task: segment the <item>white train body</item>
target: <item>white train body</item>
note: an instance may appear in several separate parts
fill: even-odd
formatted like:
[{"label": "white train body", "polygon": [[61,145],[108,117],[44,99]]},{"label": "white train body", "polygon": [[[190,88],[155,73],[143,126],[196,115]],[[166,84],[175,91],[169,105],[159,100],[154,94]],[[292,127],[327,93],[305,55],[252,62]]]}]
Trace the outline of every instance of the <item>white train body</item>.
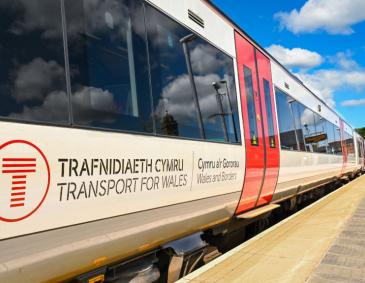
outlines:
[{"label": "white train body", "polygon": [[[209,2],[193,0],[176,1],[160,0],[138,1],[137,9],[128,1],[118,1],[138,15],[144,11],[147,30],[146,40],[149,53],[146,80],[138,76],[133,79],[132,73],[141,74],[131,62],[140,58],[131,52],[131,31],[127,32],[127,44],[112,50],[110,42],[100,47],[100,29],[90,36],[91,29],[82,33],[88,56],[94,56],[88,63],[88,80],[94,80],[94,86],[73,82],[83,69],[74,69],[79,61],[72,59],[78,49],[73,49],[74,39],[82,32],[70,34],[73,28],[79,28],[73,21],[77,16],[70,1],[60,1],[60,21],[63,33],[60,39],[65,45],[65,64],[58,73],[65,74],[65,92],[61,96],[68,97],[70,121],[66,123],[47,123],[42,113],[34,118],[33,104],[22,105],[24,112],[6,115],[0,111],[0,159],[2,163],[0,178],[0,282],[37,282],[66,280],[112,263],[131,259],[167,247],[172,241],[230,223],[249,211],[255,211],[266,205],[279,204],[348,176],[353,176],[364,169],[364,140],[336,113],[245,34]],[[144,114],[133,101],[142,86],[154,93],[154,68],[168,69],[163,62],[157,67],[152,63],[158,48],[150,45],[160,37],[155,34],[150,38],[148,20],[154,23],[157,13],[166,17],[166,21],[189,31],[201,41],[190,53],[198,97],[203,88],[199,83],[208,77],[210,85],[220,79],[217,98],[227,108],[225,97],[231,95],[233,106],[201,120],[205,127],[207,138],[194,138],[192,129],[163,128],[167,133],[158,133],[157,106],[146,117],[152,124],[145,123],[143,131],[108,128],[113,122],[108,120],[95,124],[78,124],[77,108],[85,111],[73,100],[87,88],[90,96],[81,98],[90,104],[97,103],[96,94],[110,98],[113,93],[125,88],[125,84],[115,85],[102,64],[98,65],[98,51],[103,52],[106,66],[114,63],[108,56],[122,50],[129,63],[128,103],[132,105],[125,113],[133,118]],[[299,134],[298,129],[284,133],[279,120],[281,116],[276,99],[279,91],[287,97],[309,109],[333,128],[333,137],[341,133],[341,139],[330,143],[328,133],[310,133],[310,123]],[[269,90],[259,84],[257,93],[253,92],[257,112],[255,117],[259,134],[247,137],[248,123],[246,105],[249,88],[245,89],[242,68],[253,60],[242,57],[240,40],[254,49],[257,73],[252,72],[253,84],[255,80],[267,82]],[[204,74],[198,70],[209,58],[195,59],[200,47],[205,57],[212,50],[223,53],[214,57],[231,62],[232,73]],[[151,98],[151,104],[174,100],[167,92],[175,87],[171,82],[188,82],[188,72],[176,76],[166,84],[158,101]],[[102,22],[112,29],[119,23],[112,13],[110,0],[110,7],[99,6],[103,13]],[[183,99],[178,101],[177,107],[163,108],[167,119],[181,108],[184,116],[189,110]],[[58,71],[55,61],[46,57],[32,60],[32,65],[51,66],[49,72]],[[172,27],[165,37],[170,48],[177,50],[172,32]],[[96,92],[99,76],[110,80],[102,91]],[[203,117],[206,103],[217,100],[199,96]],[[273,102],[273,129],[265,119],[269,119],[270,98]],[[283,139],[286,135],[295,141],[292,148],[286,146]],[[14,92],[11,103],[22,103],[19,92]],[[325,152],[315,152],[326,139]],[[217,120],[216,124],[206,126],[211,117]],[[41,38],[54,38],[51,30]],[[218,139],[213,125],[222,130]],[[133,44],[146,44],[133,38]],[[137,25],[132,18],[126,25]],[[136,33],[144,34],[140,27],[136,28]],[[36,110],[50,102],[36,105]],[[269,166],[271,156],[277,161]],[[122,101],[118,107],[123,108],[127,102]],[[253,147],[264,146],[253,153]],[[246,187],[259,182],[259,187]],[[26,66],[17,73],[28,71]],[[347,150],[344,142],[350,140]],[[40,6],[44,0],[36,0]],[[161,60],[166,53],[160,52]],[[165,28],[161,19],[160,28]],[[271,129],[275,135],[267,134]],[[108,106],[101,106],[105,112]],[[40,23],[36,30],[43,28]]]}]

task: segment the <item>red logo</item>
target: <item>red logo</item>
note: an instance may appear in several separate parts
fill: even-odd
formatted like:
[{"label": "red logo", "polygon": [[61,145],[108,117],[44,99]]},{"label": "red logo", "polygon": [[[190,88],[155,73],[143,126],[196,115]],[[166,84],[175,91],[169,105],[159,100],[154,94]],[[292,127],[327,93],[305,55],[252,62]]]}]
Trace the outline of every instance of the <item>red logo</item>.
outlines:
[{"label": "red logo", "polygon": [[50,170],[48,162],[43,152],[35,145],[27,141],[21,140],[14,140],[5,143],[0,146],[0,161],[1,165],[0,184],[0,221],[11,222],[16,222],[25,219],[37,211],[44,201],[48,192],[50,184]]}]

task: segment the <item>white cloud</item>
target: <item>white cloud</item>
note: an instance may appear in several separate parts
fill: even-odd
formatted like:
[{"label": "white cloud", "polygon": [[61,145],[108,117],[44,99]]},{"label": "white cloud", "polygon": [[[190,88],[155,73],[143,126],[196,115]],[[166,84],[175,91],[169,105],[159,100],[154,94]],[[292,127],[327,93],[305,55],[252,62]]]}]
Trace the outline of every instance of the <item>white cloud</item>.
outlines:
[{"label": "white cloud", "polygon": [[65,92],[61,91],[54,91],[47,95],[43,102],[43,104],[39,106],[24,106],[22,113],[12,113],[10,116],[11,118],[20,119],[42,121],[62,121],[66,122],[68,118],[68,98]]},{"label": "white cloud", "polygon": [[[163,89],[162,98],[156,108],[156,115],[162,118],[165,114],[167,112],[174,117],[174,119],[183,124],[196,119],[196,112],[194,102],[192,99],[192,92],[188,75],[183,75],[177,77]],[[222,79],[217,74],[209,74],[205,76],[196,76],[195,79],[196,87],[199,94],[199,102],[204,118],[208,119],[209,116],[218,113],[218,108],[216,100],[215,91],[211,83]]]},{"label": "white cloud", "polygon": [[334,95],[337,91],[345,89],[354,92],[360,92],[365,90],[365,71],[356,61],[352,59],[352,54],[350,51],[340,52],[332,56],[327,56],[326,61],[332,65],[332,68],[313,70],[315,71],[309,69],[319,66],[324,61],[324,57],[317,53],[304,49],[299,48],[289,49],[279,45],[272,45],[266,49],[284,65],[290,69],[296,68],[300,69],[295,75],[303,81],[307,87],[308,87],[321,98],[331,107],[335,107]]},{"label": "white cloud", "polygon": [[354,32],[352,26],[357,23],[361,22],[365,20],[365,0],[309,0],[299,9],[301,10],[294,9],[290,12],[280,12],[274,15],[280,21],[281,26],[291,31],[296,34],[309,32],[310,33],[319,30],[323,30],[331,34],[350,34]]},{"label": "white cloud", "polygon": [[[177,77],[164,87],[161,99],[160,99],[154,114],[162,120],[167,113],[173,117],[179,125],[195,125],[197,121],[197,114],[195,105],[192,96],[192,91],[188,75],[185,74]],[[224,79],[229,82],[233,79],[229,77],[220,77],[216,74],[208,74],[204,76],[194,76],[196,86],[198,93],[199,102],[205,129],[208,130],[219,131],[221,126],[219,116],[217,116],[220,112],[216,97],[216,92],[211,83]],[[222,96],[224,112],[228,112],[227,100],[225,96]],[[233,127],[230,123],[228,127],[231,132]],[[236,104],[236,100],[232,100],[233,108]]]},{"label": "white cloud", "polygon": [[[68,117],[68,97],[65,91],[54,91],[47,94],[41,105],[37,106],[24,106],[22,113],[13,113],[9,116],[12,118],[42,121],[67,121]],[[73,104],[78,109],[90,109],[110,113],[115,113],[115,107],[113,94],[108,91],[93,87],[83,87],[73,95]],[[82,111],[82,113],[78,113],[79,119],[89,122],[95,118],[94,114],[89,111]],[[105,117],[98,117],[99,121],[108,122],[113,122],[109,117],[103,116]]]},{"label": "white cloud", "polygon": [[315,121],[314,120],[313,112],[309,109],[305,109],[301,117],[300,116],[301,121],[301,125],[313,126]]},{"label": "white cloud", "polygon": [[329,62],[339,67],[340,68],[348,70],[353,69],[359,69],[360,67],[356,61],[351,58],[352,57],[352,53],[349,51],[345,51],[347,52],[340,52],[338,53],[334,56],[330,56],[329,58]]},{"label": "white cloud", "polygon": [[336,91],[343,89],[350,89],[359,92],[365,89],[365,71],[359,70],[352,71],[340,69],[324,69],[326,70],[321,70],[311,73],[300,73],[296,74],[302,81],[318,95],[327,102],[331,106],[336,105],[333,98]]},{"label": "white cloud", "polygon": [[26,32],[37,30],[41,31],[43,37],[48,38],[60,37],[62,35],[61,31],[60,22],[61,15],[60,11],[60,7],[52,1],[43,1],[40,6],[39,1],[19,0],[2,0],[0,3],[0,9],[12,10],[17,13],[18,17],[13,23],[10,29],[12,33],[20,35]]},{"label": "white cloud", "polygon": [[[219,68],[225,64],[224,60],[218,55],[220,55],[220,51],[206,44],[198,44],[191,52],[191,57],[192,67],[194,71],[195,72],[199,74],[215,73]],[[204,58],[204,60],[201,59]]]},{"label": "white cloud", "polygon": [[316,52],[311,51],[306,49],[298,48],[289,49],[284,47],[280,45],[272,45],[266,48],[268,52],[274,56],[279,62],[288,68],[293,68],[308,69],[319,66],[323,61],[322,56]]},{"label": "white cloud", "polygon": [[351,100],[346,100],[342,102],[341,103],[342,106],[350,106],[348,107],[356,106],[360,106],[365,105],[365,99],[353,99]]},{"label": "white cloud", "polygon": [[90,87],[84,87],[78,91],[74,93],[73,98],[73,103],[80,106],[84,107],[86,106],[91,109],[104,112],[111,113],[115,113],[116,111],[114,101],[114,97],[112,93],[107,90],[104,90],[100,88]]},{"label": "white cloud", "polygon": [[64,88],[62,87],[65,83],[65,79],[64,68],[60,66],[57,62],[53,61],[46,61],[40,57],[33,59],[30,63],[19,66],[16,71],[13,96],[19,102],[23,102],[33,100],[42,100],[51,90],[55,89]]}]

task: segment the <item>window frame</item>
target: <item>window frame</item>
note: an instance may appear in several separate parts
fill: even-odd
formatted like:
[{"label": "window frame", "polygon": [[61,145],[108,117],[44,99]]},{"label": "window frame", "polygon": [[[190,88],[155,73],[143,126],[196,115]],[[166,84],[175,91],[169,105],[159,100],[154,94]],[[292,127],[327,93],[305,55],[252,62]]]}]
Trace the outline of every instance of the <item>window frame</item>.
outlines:
[{"label": "window frame", "polygon": [[[240,118],[240,107],[241,109],[240,91],[237,90],[237,83],[235,67],[235,58],[234,58],[224,50],[215,45],[201,34],[194,30],[190,27],[167,14],[166,12],[150,3],[143,1],[144,7],[144,20],[146,24],[147,19],[146,14],[147,6],[157,11],[162,14],[167,18],[177,24],[186,29],[192,34],[218,50],[226,56],[232,61],[233,81],[232,85],[235,89],[235,96],[237,104],[237,122],[235,118],[237,134],[238,141],[231,140],[225,141],[217,141],[213,140],[198,138],[193,138],[181,136],[166,135],[159,133],[155,127],[154,135],[158,137],[163,137],[175,139],[190,140],[192,141],[207,142],[219,144],[238,145],[242,145],[242,140],[244,137],[244,133],[242,132]],[[155,105],[153,103],[154,99],[153,94],[151,68],[150,69],[151,61],[149,60],[148,64],[150,77],[151,90],[151,99],[153,106],[153,110],[155,109]],[[148,58],[150,58],[148,36],[148,31],[146,31],[146,40],[147,54]],[[155,119],[153,124],[156,124]],[[198,100],[199,98],[199,92],[198,94]]]},{"label": "window frame", "polygon": [[[250,145],[253,146],[260,146],[259,139],[259,132],[257,120],[257,115],[255,99],[255,95],[254,89],[253,76],[254,76],[253,72],[251,68],[243,64],[242,66],[243,68],[244,83],[245,89],[246,99],[246,103],[248,119],[248,123],[250,136],[246,138],[250,138]],[[252,127],[250,117],[250,111],[249,109],[253,109],[253,113],[251,113],[252,114],[254,114],[254,130],[256,134],[256,142],[254,142],[254,140],[251,133],[252,133]],[[252,106],[254,106],[250,108],[248,91],[246,90],[250,89],[251,87],[252,93]],[[246,77],[246,70],[250,72],[250,79],[251,85],[252,86],[248,87]]]},{"label": "window frame", "polygon": [[292,124],[296,141],[296,149],[287,149],[282,147],[283,145],[281,138],[280,124],[279,117],[279,111],[277,95],[277,90],[289,97],[292,98],[291,96],[287,94],[287,92],[276,86],[274,86],[274,88],[275,94],[274,92],[276,106],[277,116],[278,133],[280,146],[280,150],[283,150],[291,152],[295,152],[300,151],[297,134],[297,128],[296,130],[295,120],[292,107],[287,100],[290,114],[289,115],[291,116],[292,120]]},{"label": "window frame", "polygon": [[[273,109],[272,99],[271,95],[271,91],[270,82],[264,78],[262,78],[263,82],[264,90],[264,96],[266,111],[267,123],[268,129],[269,147],[272,148],[277,148],[277,146],[275,138],[275,131]],[[272,132],[269,131],[272,130]]]}]

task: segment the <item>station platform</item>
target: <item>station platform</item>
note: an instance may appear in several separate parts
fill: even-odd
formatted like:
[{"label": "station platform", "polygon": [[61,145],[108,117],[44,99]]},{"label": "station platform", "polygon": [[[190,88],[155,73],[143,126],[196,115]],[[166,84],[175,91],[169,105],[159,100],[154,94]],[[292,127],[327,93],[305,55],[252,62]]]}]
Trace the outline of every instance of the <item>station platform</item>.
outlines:
[{"label": "station platform", "polygon": [[365,174],[332,193],[239,246],[178,281],[179,283],[222,282],[226,283],[237,282],[256,282],[307,282],[311,283],[328,282],[365,282]]}]

